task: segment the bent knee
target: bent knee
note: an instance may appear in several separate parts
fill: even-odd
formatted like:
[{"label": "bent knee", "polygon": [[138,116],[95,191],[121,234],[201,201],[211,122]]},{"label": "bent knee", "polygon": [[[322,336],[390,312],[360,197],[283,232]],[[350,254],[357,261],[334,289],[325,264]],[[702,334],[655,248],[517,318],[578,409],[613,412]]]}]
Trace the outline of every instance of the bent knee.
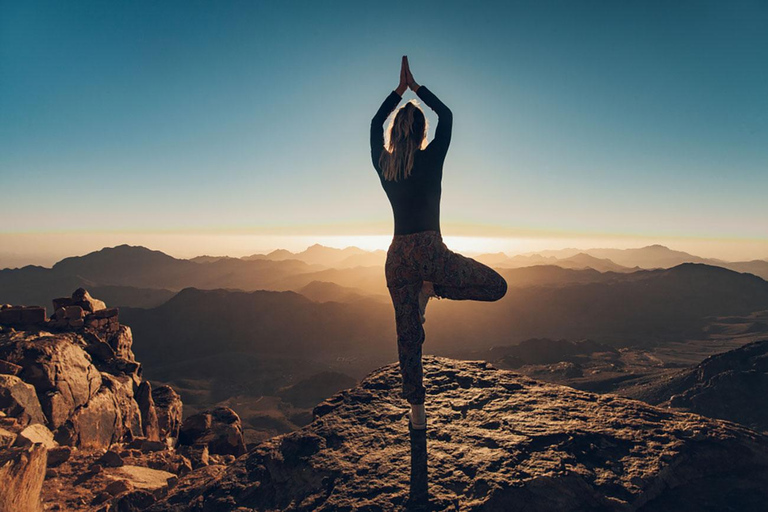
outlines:
[{"label": "bent knee", "polygon": [[494,289],[495,291],[493,298],[494,301],[497,301],[504,297],[507,291],[508,287],[506,280],[503,277],[499,276],[498,281]]}]

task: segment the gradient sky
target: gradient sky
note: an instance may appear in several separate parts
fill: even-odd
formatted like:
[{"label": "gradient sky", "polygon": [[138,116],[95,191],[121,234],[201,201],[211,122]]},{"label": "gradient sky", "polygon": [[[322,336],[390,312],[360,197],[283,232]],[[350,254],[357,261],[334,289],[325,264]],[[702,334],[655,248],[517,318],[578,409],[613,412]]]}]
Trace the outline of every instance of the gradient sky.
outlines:
[{"label": "gradient sky", "polygon": [[[0,234],[89,232],[114,233],[241,233],[294,235],[386,235],[392,233],[392,212],[370,162],[368,131],[371,117],[398,80],[401,54],[408,54],[415,80],[426,85],[454,111],[454,130],[443,179],[442,226],[445,235],[626,237],[705,240],[756,247],[748,256],[768,255],[768,2],[572,2],[523,2],[67,1],[0,1]],[[433,129],[437,120],[426,106]]]}]

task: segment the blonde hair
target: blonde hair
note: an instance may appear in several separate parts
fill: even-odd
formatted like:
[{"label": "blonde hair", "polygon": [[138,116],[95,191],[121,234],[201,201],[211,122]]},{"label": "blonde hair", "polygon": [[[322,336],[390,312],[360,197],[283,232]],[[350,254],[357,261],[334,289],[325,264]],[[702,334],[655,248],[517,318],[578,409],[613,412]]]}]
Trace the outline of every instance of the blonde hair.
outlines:
[{"label": "blonde hair", "polygon": [[413,167],[415,152],[426,147],[427,143],[428,121],[416,100],[411,100],[398,110],[397,114],[393,118],[386,131],[387,143],[379,158],[379,165],[382,171],[382,176],[389,181],[408,178]]}]

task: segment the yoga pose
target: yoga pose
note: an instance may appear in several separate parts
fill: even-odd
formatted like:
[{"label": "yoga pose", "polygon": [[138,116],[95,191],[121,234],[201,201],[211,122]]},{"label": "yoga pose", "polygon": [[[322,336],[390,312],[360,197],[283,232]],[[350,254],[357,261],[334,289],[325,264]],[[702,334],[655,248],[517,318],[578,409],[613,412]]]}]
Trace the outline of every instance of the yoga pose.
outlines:
[{"label": "yoga pose", "polygon": [[[394,217],[394,236],[387,253],[385,268],[386,282],[394,305],[400,369],[402,377],[402,395],[411,405],[409,422],[412,429],[426,429],[425,388],[423,384],[422,347],[425,336],[423,325],[426,305],[430,297],[464,300],[495,301],[505,296],[507,284],[503,277],[489,267],[448,249],[442,240],[439,217],[443,163],[450,143],[453,119],[451,110],[426,87],[415,82],[409,68],[407,57],[403,55],[399,85],[383,102],[371,123],[371,152],[372,162],[393,209]],[[408,87],[435,112],[439,120],[433,141],[427,145],[427,119],[418,104],[412,100],[401,107],[388,127],[389,141],[385,149],[383,123],[399,103]]]}]

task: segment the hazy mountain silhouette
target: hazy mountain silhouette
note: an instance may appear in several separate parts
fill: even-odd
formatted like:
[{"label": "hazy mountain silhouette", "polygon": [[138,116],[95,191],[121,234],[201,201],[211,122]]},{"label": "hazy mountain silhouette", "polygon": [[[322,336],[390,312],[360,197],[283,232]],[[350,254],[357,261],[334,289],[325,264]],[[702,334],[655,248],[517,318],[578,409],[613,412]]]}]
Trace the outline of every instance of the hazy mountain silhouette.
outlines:
[{"label": "hazy mountain silhouette", "polygon": [[503,253],[495,253],[478,255],[475,259],[490,266],[494,266],[504,268],[519,268],[540,265],[555,265],[562,268],[577,269],[585,269],[590,268],[602,272],[630,272],[637,269],[632,269],[619,265],[608,259],[600,259],[585,253],[578,253],[568,257],[560,258],[553,256],[543,256],[539,254],[525,255],[518,255],[510,257]]},{"label": "hazy mountain silhouette", "polygon": [[203,263],[174,257],[139,246],[122,245],[112,248],[107,248],[81,256],[66,258],[57,263],[50,269],[42,267],[30,266],[19,269],[0,270],[0,289],[8,302],[25,303],[30,290],[41,286],[49,290],[54,289],[58,292],[47,296],[40,304],[46,304],[50,299],[84,283],[92,286],[128,286],[134,288],[166,289],[177,291],[190,286],[212,289],[225,288],[252,290],[271,288],[274,282],[288,276],[317,270],[324,267],[310,265],[296,260],[274,261],[269,260],[247,261],[237,258],[222,258]]},{"label": "hazy mountain silhouette", "polygon": [[302,261],[308,264],[318,264],[328,266],[333,266],[352,256],[366,255],[369,252],[356,247],[349,247],[342,249],[328,247],[318,244],[314,244],[304,251],[296,253],[281,249],[265,254],[256,254],[241,258],[245,260],[258,260],[265,259],[275,261],[291,259]]},{"label": "hazy mountain silhouette", "polygon": [[365,291],[358,288],[345,287],[332,282],[318,281],[313,281],[298,290],[298,293],[307,297],[316,302],[356,302],[364,300],[375,300],[388,303],[391,299],[387,296],[381,295],[369,295]]}]

